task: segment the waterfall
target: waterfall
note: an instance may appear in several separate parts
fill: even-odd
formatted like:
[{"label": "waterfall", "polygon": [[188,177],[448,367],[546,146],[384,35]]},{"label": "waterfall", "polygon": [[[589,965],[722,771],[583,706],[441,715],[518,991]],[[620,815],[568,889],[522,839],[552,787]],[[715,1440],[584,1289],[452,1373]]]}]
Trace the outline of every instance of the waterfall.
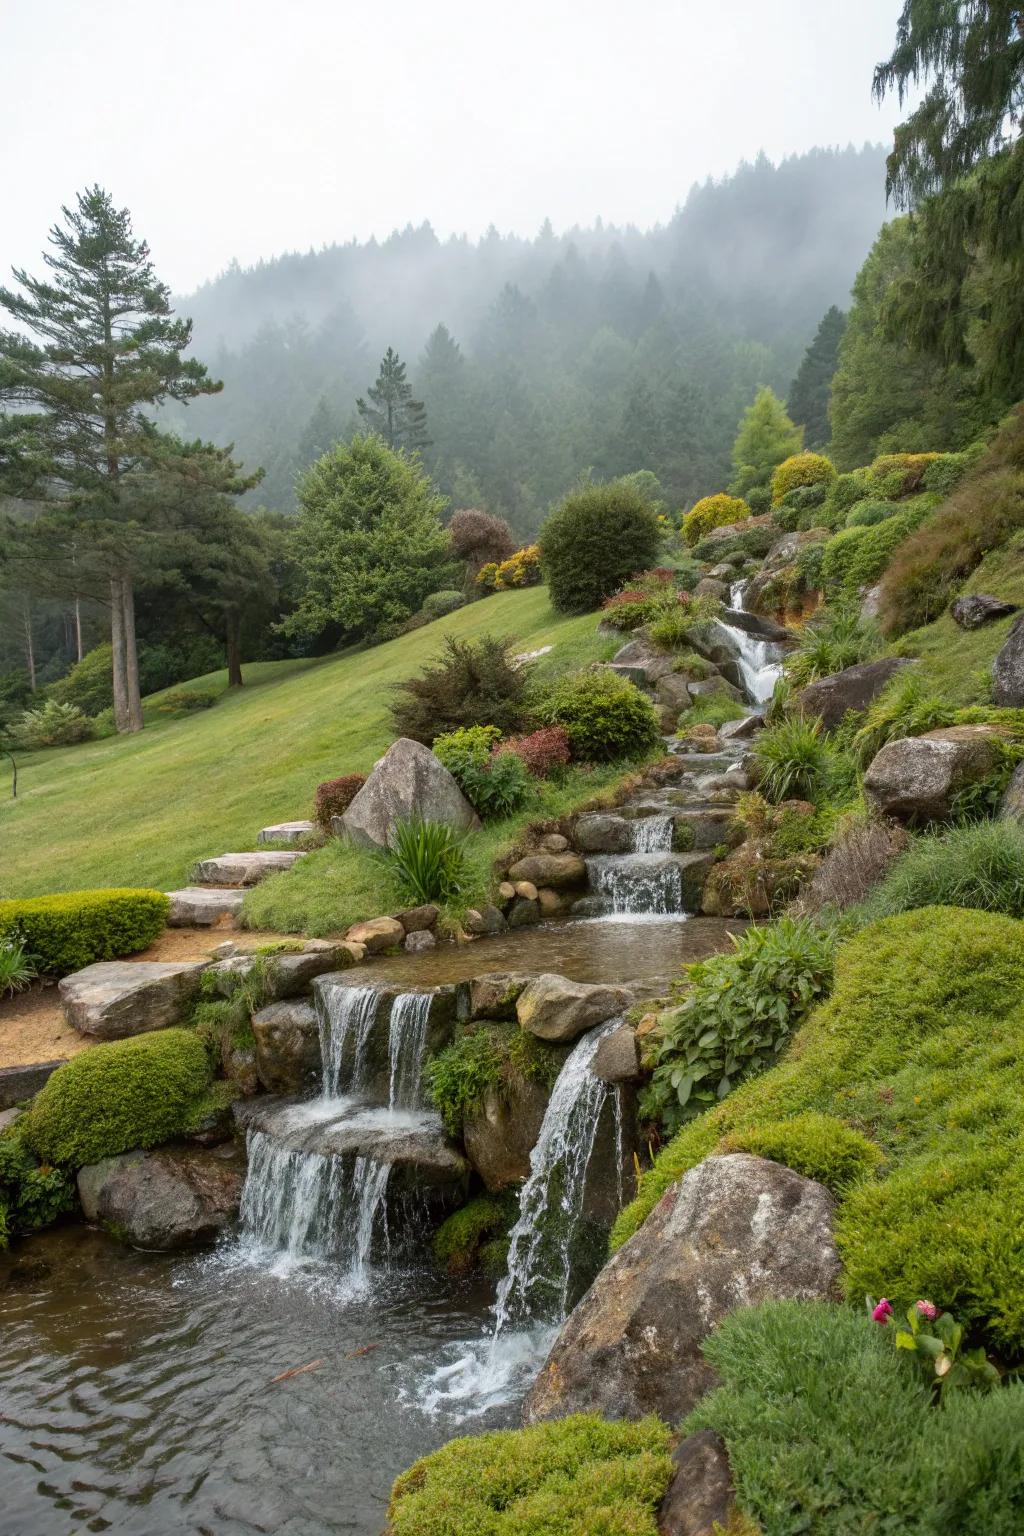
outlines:
[{"label": "waterfall", "polygon": [[743,581],[733,583],[730,587],[730,609],[734,611],[742,611],[746,585]]},{"label": "waterfall", "polygon": [[737,647],[736,661],[747,695],[753,704],[765,703],[771,699],[777,681],[782,672],[780,647],[777,642],[760,638],[727,624],[722,624]]},{"label": "waterfall", "polygon": [[655,815],[636,818],[633,824],[633,850],[638,853],[671,852],[674,833],[674,823],[672,817]]},{"label": "waterfall", "polygon": [[681,871],[673,855],[663,853],[637,854],[617,856],[605,855],[589,857],[586,861],[591,888],[594,892],[610,901],[613,915],[652,916],[680,915],[683,911],[683,895]]},{"label": "waterfall", "polygon": [[[334,986],[317,990],[316,996],[322,1063],[322,1095],[327,1098],[337,1098],[343,1093],[358,1092],[366,1087],[368,1044],[376,1017],[380,993],[376,987]],[[343,1079],[346,1074],[346,1059],[351,1047],[351,1066],[343,1087]]]},{"label": "waterfall", "polygon": [[615,1019],[581,1037],[567,1059],[555,1083],[530,1162],[531,1172],[520,1194],[519,1217],[510,1234],[508,1265],[496,1297],[494,1344],[511,1321],[521,1322],[545,1315],[560,1321],[567,1315],[573,1275],[572,1246],[582,1212],[587,1172],[594,1146],[601,1110],[610,1089],[590,1068],[601,1038],[622,1022]]},{"label": "waterfall", "polygon": [[260,1255],[272,1254],[287,1267],[306,1261],[339,1261],[346,1266],[348,1281],[358,1287],[366,1281],[375,1234],[379,1231],[386,1239],[386,1192],[391,1165],[360,1156],[350,1166],[337,1157],[293,1149],[279,1143],[260,1130],[252,1130],[248,1140],[249,1165],[240,1208],[243,1245]]},{"label": "waterfall", "polygon": [[393,1002],[389,1023],[389,1109],[413,1109],[420,1106],[422,1073],[432,995],[428,992],[400,994]]}]

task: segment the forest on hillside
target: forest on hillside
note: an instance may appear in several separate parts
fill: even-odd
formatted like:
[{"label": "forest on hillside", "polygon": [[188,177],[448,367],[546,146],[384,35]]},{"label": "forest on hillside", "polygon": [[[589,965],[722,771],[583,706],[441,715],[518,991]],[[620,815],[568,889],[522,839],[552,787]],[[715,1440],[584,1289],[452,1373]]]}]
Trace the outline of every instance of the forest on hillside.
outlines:
[{"label": "forest on hillside", "polygon": [[830,305],[846,309],[852,283],[886,215],[883,149],[813,150],[774,165],[762,155],[724,180],[695,186],[668,225],[647,232],[601,224],[556,235],[548,222],[532,240],[490,229],[481,241],[439,240],[429,225],[397,231],[384,242],[351,243],[230,269],[175,305],[193,319],[195,347],[225,390],[165,416],[178,431],[235,446],[236,457],[267,472],[248,504],[292,511],[296,475],[360,423],[355,410],[388,346],[397,351],[426,413],[425,465],[454,506],[482,506],[506,518],[523,539],[537,532],[551,503],[588,469],[601,479],[646,468],[656,475],[672,508],[683,507],[724,483],[739,416],[762,384],[786,398],[805,351]]}]

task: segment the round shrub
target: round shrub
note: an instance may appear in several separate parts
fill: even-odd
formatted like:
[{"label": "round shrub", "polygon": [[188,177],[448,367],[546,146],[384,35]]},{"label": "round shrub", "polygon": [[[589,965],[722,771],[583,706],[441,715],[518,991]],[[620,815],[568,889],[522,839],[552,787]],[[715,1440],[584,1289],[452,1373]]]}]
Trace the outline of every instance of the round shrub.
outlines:
[{"label": "round shrub", "polygon": [[804,452],[789,457],[776,467],[772,475],[771,484],[772,504],[777,505],[791,492],[800,487],[829,483],[836,479],[837,473],[831,461],[825,456],[808,452]]},{"label": "round shrub", "polygon": [[540,540],[540,557],[554,607],[563,612],[576,613],[595,609],[624,583],[630,574],[653,565],[663,537],[656,509],[638,487],[624,479],[603,485],[587,485],[569,494],[544,525]]},{"label": "round shrub", "polygon": [[454,511],[448,525],[448,530],[453,554],[460,560],[465,562],[470,572],[474,574],[487,564],[496,564],[506,559],[516,548],[511,528],[504,519],[480,509],[465,508]]},{"label": "round shrub", "polygon": [[872,526],[885,520],[892,516],[897,509],[893,502],[864,499],[854,504],[845,518],[847,528],[863,526]]},{"label": "round shrub", "polygon": [[875,459],[869,468],[869,478],[872,488],[886,497],[899,498],[921,489],[929,467],[944,456],[937,453],[899,453],[883,455]]},{"label": "round shrub", "polygon": [[818,1181],[837,1194],[872,1174],[884,1160],[881,1150],[861,1133],[833,1116],[808,1111],[784,1121],[750,1127],[724,1137],[717,1150],[721,1153],[744,1152],[777,1162],[808,1178]]},{"label": "round shrub", "polygon": [[427,595],[422,604],[422,612],[432,620],[446,616],[465,605],[466,599],[463,593],[453,590],[443,590]]},{"label": "round shrub", "polygon": [[353,773],[333,780],[323,782],[317,786],[314,801],[314,819],[319,827],[325,832],[330,833],[332,818],[344,814],[366,781],[366,774]]},{"label": "round shrub", "polygon": [[20,942],[40,974],[61,977],[96,962],[120,958],[147,948],[164,928],[170,900],[163,892],[144,889],[109,889],[0,901],[0,941],[9,936]]},{"label": "round shrub", "polygon": [[93,731],[91,722],[77,705],[49,699],[39,708],[26,710],[13,725],[14,741],[26,751],[77,744],[91,738]]},{"label": "round shrub", "polygon": [[204,1045],[194,1033],[183,1029],[168,1029],[95,1046],[58,1067],[40,1091],[28,1113],[24,1136],[27,1145],[45,1162],[78,1168],[136,1148],[146,1148],[180,1135],[209,1085],[212,1070]]},{"label": "round shrub", "polygon": [[531,775],[537,778],[547,778],[571,761],[571,749],[568,734],[562,726],[552,725],[537,730],[527,735],[510,738],[494,747],[495,756],[511,753],[519,757]]},{"label": "round shrub", "polygon": [[925,522],[934,511],[935,499],[925,494],[895,511],[892,516],[872,526],[858,526],[842,529],[826,544],[822,567],[822,576],[826,589],[833,591],[839,589],[851,594],[860,588],[874,583],[883,575],[898,545]]},{"label": "round shrub", "polygon": [[751,516],[751,508],[746,500],[720,493],[702,498],[683,518],[682,531],[687,544],[692,547],[716,528],[741,522]]},{"label": "round shrub", "polygon": [[769,511],[771,506],[771,493],[768,486],[760,485],[751,487],[746,494],[746,501],[752,516],[759,516]]},{"label": "round shrub", "polygon": [[515,590],[540,584],[542,579],[539,545],[532,544],[516,551],[508,558],[497,565],[494,570],[493,584],[494,590]]},{"label": "round shrub", "polygon": [[503,1430],[457,1439],[419,1461],[395,1481],[388,1513],[391,1536],[551,1536],[658,1536],[657,1512],[672,1473],[670,1429],[653,1416],[635,1423],[608,1422],[595,1415],[577,1415],[516,1430]]},{"label": "round shrub", "polygon": [[642,756],[656,745],[660,734],[659,719],[651,701],[630,682],[607,669],[568,674],[553,685],[542,699],[538,712],[544,723],[562,726],[567,734],[573,757],[579,761],[590,762]]}]

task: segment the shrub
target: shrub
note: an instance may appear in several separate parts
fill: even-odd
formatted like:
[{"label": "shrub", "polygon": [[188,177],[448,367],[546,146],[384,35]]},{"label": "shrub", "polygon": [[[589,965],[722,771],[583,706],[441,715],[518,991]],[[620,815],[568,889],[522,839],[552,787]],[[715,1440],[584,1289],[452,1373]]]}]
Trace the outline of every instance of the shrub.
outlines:
[{"label": "shrub", "polygon": [[771,480],[772,504],[776,505],[797,488],[821,484],[827,484],[836,478],[836,470],[831,461],[822,455],[809,452],[801,452],[786,459],[774,469]]},{"label": "shrub", "polygon": [[909,495],[921,489],[927,471],[942,455],[935,453],[895,453],[880,456],[873,461],[868,471],[868,481],[872,488],[891,498],[898,498]]},{"label": "shrub", "polygon": [[649,623],[648,630],[651,640],[659,650],[670,651],[691,643],[693,632],[704,628],[718,618],[722,611],[722,606],[718,599],[706,594],[694,596],[684,592],[677,592],[673,603],[662,607]]},{"label": "shrub", "polygon": [[476,1197],[446,1218],[434,1234],[432,1245],[435,1262],[450,1274],[464,1274],[476,1266],[481,1256],[481,1250],[488,1240],[505,1232],[516,1218],[517,1202],[513,1193],[509,1192],[503,1197],[484,1195]]},{"label": "shrub", "polygon": [[1024,918],[1024,829],[1015,820],[983,821],[916,838],[881,884],[868,896],[862,913],[869,921],[924,907],[963,907]]},{"label": "shrub", "polygon": [[0,901],[0,941],[10,937],[21,944],[41,974],[61,977],[95,962],[115,959],[146,949],[164,927],[170,900],[163,892],[143,889],[109,889]]},{"label": "shrub", "polygon": [[885,520],[893,515],[897,509],[893,502],[864,499],[856,503],[847,514],[846,527],[869,527]]},{"label": "shrub", "polygon": [[479,509],[459,509],[454,512],[448,524],[448,530],[453,554],[466,565],[470,574],[475,575],[484,565],[496,565],[510,556],[515,548],[514,536],[508,523],[498,516]]},{"label": "shrub", "polygon": [[852,819],[840,832],[800,898],[800,910],[813,913],[831,909],[843,911],[862,902],[890,869],[894,861],[907,848],[908,838],[904,830],[888,823]]},{"label": "shrub", "polygon": [[860,1132],[834,1117],[815,1112],[805,1112],[785,1120],[747,1128],[725,1136],[717,1148],[718,1153],[742,1152],[772,1160],[822,1184],[838,1195],[875,1172],[885,1160],[880,1149]]},{"label": "shrub", "polygon": [[766,485],[757,485],[750,488],[746,495],[746,500],[751,516],[759,516],[769,511],[771,506],[771,496],[770,487]]},{"label": "shrub", "polygon": [[567,766],[571,759],[571,749],[568,734],[562,726],[552,725],[537,730],[527,735],[511,738],[496,745],[493,752],[498,756],[511,753],[520,758],[529,773],[536,778],[545,779]]},{"label": "shrub", "polygon": [[642,756],[657,744],[659,737],[659,718],[650,700],[627,680],[608,670],[575,672],[565,675],[548,688],[538,706],[538,714],[545,723],[562,726],[568,737],[573,756],[577,761],[590,762]]},{"label": "shrub", "polygon": [[672,1474],[670,1431],[653,1416],[635,1423],[609,1423],[594,1415],[575,1415],[517,1430],[500,1430],[455,1440],[417,1462],[395,1482],[388,1511],[390,1536],[658,1536],[657,1511]]},{"label": "shrub", "polygon": [[75,1206],[74,1183],[65,1170],[42,1164],[25,1146],[20,1122],[0,1133],[0,1249],[6,1248],[10,1236],[22,1235],[48,1226]]},{"label": "shrub", "polygon": [[453,829],[446,824],[411,818],[396,825],[391,846],[381,856],[402,900],[410,906],[436,902],[447,903],[460,893],[469,878],[463,848]]},{"label": "shrub", "polygon": [[786,677],[795,688],[802,688],[812,682],[874,657],[881,649],[881,640],[874,625],[862,622],[856,605],[839,603],[819,610],[799,633],[798,643],[787,655],[785,663]]},{"label": "shrub", "polygon": [[94,716],[113,704],[112,678],[112,645],[108,641],[89,651],[64,676],[48,688],[48,697],[58,703],[76,705],[85,715]]},{"label": "shrub", "polygon": [[660,1041],[654,1073],[643,1102],[644,1112],[658,1118],[671,1131],[725,1097],[739,1083],[774,1062],[795,1026],[830,987],[834,959],[835,938],[811,922],[786,919],[732,937],[733,950],[687,966],[684,1001],[659,1017]]},{"label": "shrub", "polygon": [[431,621],[444,617],[465,605],[466,599],[463,593],[455,590],[442,590],[428,595],[424,600],[422,606],[422,611]]},{"label": "shrub", "polygon": [[432,744],[432,752],[457,780],[466,767],[471,764],[481,767],[487,764],[495,747],[501,738],[501,731],[494,725],[476,725],[458,729],[438,736]]},{"label": "shrub", "polygon": [[36,966],[28,956],[22,942],[11,935],[0,937],[0,998],[16,993],[26,987],[38,975]]},{"label": "shrub", "polygon": [[821,510],[820,525],[834,529],[843,525],[850,509],[858,502],[866,498],[868,490],[868,475],[866,470],[857,470],[850,473],[841,474],[829,483]]},{"label": "shrub", "polygon": [[861,526],[841,530],[826,544],[822,573],[825,588],[851,594],[878,581],[898,546],[930,516],[935,506],[934,498],[924,494],[882,522],[870,527]]},{"label": "shrub", "polygon": [[964,477],[974,466],[985,451],[985,444],[978,443],[961,452],[940,454],[926,468],[922,481],[922,488],[928,491],[936,492],[944,498],[949,496]]},{"label": "shrub", "polygon": [[166,1029],[96,1046],[70,1059],[54,1072],[34,1100],[26,1118],[24,1136],[27,1145],[46,1162],[77,1168],[132,1149],[149,1147],[179,1135],[210,1083],[211,1071],[207,1051],[194,1033],[183,1029]]},{"label": "shrub", "polygon": [[515,754],[507,754],[503,759],[493,755],[501,733],[494,726],[476,726],[455,731],[437,738],[433,745],[433,752],[451,773],[474,808],[484,819],[508,816],[520,808],[533,795],[533,786],[526,764]]},{"label": "shrub", "polygon": [[686,543],[692,547],[716,528],[741,522],[751,516],[751,508],[744,499],[721,493],[701,498],[683,518],[682,531]]},{"label": "shrub", "polygon": [[767,799],[776,804],[789,799],[813,800],[824,787],[830,766],[830,753],[818,721],[796,717],[784,720],[760,733],[754,749],[758,786]]},{"label": "shrub", "polygon": [[390,709],[396,732],[429,746],[436,738],[466,725],[494,725],[503,735],[517,732],[528,722],[529,666],[514,661],[512,639],[486,634],[475,642],[445,635],[441,655],[417,677],[396,686],[396,699]]},{"label": "shrub", "polygon": [[684,1433],[710,1428],[724,1438],[740,1506],[774,1536],[850,1536],[864,1532],[919,1533],[923,1536],[1014,1536],[1024,1520],[1024,1388],[1019,1383],[984,1395],[961,1391],[938,1409],[929,1406],[929,1391],[897,1359],[885,1332],[860,1313],[819,1302],[779,1301],[735,1309],[710,1334],[702,1348],[722,1384],[698,1404],[683,1426]]},{"label": "shrub", "polygon": [[554,1083],[564,1059],[563,1054],[515,1025],[497,1025],[469,1028],[449,1046],[428,1060],[425,1071],[428,1092],[450,1135],[460,1137],[465,1119],[481,1110],[488,1093],[494,1093],[501,1102],[507,1102],[524,1082],[540,1082],[548,1086]]},{"label": "shrub", "polygon": [[653,564],[662,540],[656,509],[638,487],[622,479],[605,485],[586,485],[568,495],[545,523],[540,540],[541,561],[555,609],[565,612],[584,612],[597,608],[605,598],[618,589],[630,574]]},{"label": "shrub", "polygon": [[77,744],[90,738],[94,728],[77,705],[61,703],[51,699],[38,708],[25,710],[14,725],[13,734],[16,743],[27,751]]},{"label": "shrub", "polygon": [[883,1177],[854,1185],[840,1205],[836,1230],[847,1295],[859,1302],[867,1292],[907,1305],[920,1296],[935,1298],[989,1343],[1018,1356],[1024,1346],[1024,1174],[1016,1148],[1024,1125],[1024,925],[994,913],[931,907],[872,923],[838,950],[832,996],[809,1016],[779,1065],[736,1090],[717,1108],[684,1127],[641,1180],[640,1197],[617,1222],[615,1240],[625,1241],[670,1184],[714,1149],[724,1136],[814,1110],[848,1121],[876,1142],[887,1158]]},{"label": "shrub", "polygon": [[493,585],[495,590],[514,590],[539,585],[542,580],[539,545],[535,543],[520,549],[497,565],[494,572]]},{"label": "shrub", "polygon": [[353,773],[323,782],[317,786],[315,793],[313,817],[318,826],[326,833],[330,833],[332,818],[344,814],[366,781],[366,774]]},{"label": "shrub", "polygon": [[219,694],[211,690],[178,688],[164,694],[155,707],[160,713],[181,714],[194,712],[211,708],[218,702]]}]

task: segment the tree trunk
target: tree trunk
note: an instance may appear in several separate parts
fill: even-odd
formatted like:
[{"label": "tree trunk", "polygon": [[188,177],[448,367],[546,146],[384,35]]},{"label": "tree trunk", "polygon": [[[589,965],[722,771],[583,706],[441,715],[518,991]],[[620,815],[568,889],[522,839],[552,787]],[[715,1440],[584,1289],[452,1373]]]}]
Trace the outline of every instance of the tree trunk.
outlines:
[{"label": "tree trunk", "polygon": [[26,670],[28,674],[32,691],[36,691],[36,676],[32,614],[30,600],[26,593],[22,598],[23,608],[23,626],[25,646]]},{"label": "tree trunk", "polygon": [[135,624],[134,588],[131,574],[126,571],[122,577],[123,624],[126,692],[128,713],[127,731],[136,732],[143,730],[143,724]]},{"label": "tree trunk", "polygon": [[130,730],[125,657],[123,585],[121,574],[113,574],[110,581],[111,597],[111,630],[113,702],[115,727],[119,734]]},{"label": "tree trunk", "polygon": [[76,659],[79,663],[83,658],[82,633],[80,605],[80,597],[76,595],[75,600],[74,618],[75,628],[76,652]]},{"label": "tree trunk", "polygon": [[228,687],[243,687],[241,659],[241,642],[240,638],[241,620],[239,611],[234,608],[227,608],[225,618],[225,632],[228,681]]}]

